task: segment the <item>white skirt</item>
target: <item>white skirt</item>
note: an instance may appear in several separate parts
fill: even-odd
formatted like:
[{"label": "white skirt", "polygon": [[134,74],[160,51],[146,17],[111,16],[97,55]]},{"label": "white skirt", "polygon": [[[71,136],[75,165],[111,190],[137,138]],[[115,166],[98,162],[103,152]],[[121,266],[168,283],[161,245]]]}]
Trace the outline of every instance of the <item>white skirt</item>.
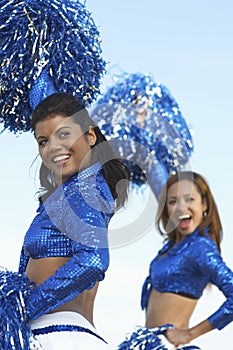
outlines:
[{"label": "white skirt", "polygon": [[75,312],[63,311],[44,315],[35,320],[30,322],[32,332],[41,345],[43,350],[109,350],[110,347],[105,340],[101,337],[93,326],[81,315]]}]

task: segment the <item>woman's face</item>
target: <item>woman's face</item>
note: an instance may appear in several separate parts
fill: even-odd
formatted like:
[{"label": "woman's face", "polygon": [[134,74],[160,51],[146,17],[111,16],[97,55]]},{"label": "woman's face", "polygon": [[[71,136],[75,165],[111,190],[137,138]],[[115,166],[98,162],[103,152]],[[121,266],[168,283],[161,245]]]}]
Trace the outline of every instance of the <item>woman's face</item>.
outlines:
[{"label": "woman's face", "polygon": [[80,126],[73,121],[71,117],[66,117],[59,115],[50,116],[36,124],[35,131],[35,136],[38,143],[40,156],[41,156],[42,160],[46,167],[53,171],[58,185],[89,165],[90,157],[90,150],[96,141],[96,136],[93,128],[89,127],[88,135],[83,133]]},{"label": "woman's face", "polygon": [[168,215],[174,226],[177,234],[177,241],[179,241],[187,235],[192,233],[199,225],[201,222],[203,217],[203,213],[207,210],[207,206],[206,199],[202,199],[197,187],[192,181],[186,180],[181,180],[173,184],[169,187],[167,195],[167,203],[166,201]]}]

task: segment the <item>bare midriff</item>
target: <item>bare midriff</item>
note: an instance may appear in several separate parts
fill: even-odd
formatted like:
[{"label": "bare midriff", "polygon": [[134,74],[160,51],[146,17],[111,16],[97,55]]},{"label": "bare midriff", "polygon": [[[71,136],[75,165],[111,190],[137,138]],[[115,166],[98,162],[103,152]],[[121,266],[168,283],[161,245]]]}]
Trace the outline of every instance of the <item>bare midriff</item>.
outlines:
[{"label": "bare midriff", "polygon": [[[37,286],[44,282],[47,278],[53,275],[58,268],[59,268],[69,260],[69,258],[61,257],[51,257],[47,258],[35,259],[30,258],[27,266],[26,273],[31,282],[35,282]],[[61,311],[71,311],[76,312],[80,314],[84,317],[93,325],[93,316],[94,302],[98,287],[98,281],[92,289],[83,291],[81,294],[69,302],[54,310],[50,313]]]},{"label": "bare midriff", "polygon": [[158,292],[158,291],[152,288],[149,299],[146,314],[146,327],[152,328],[160,326],[168,323],[173,325],[177,328],[182,329],[187,329],[189,325],[189,321],[197,303],[197,299],[193,299],[179,295],[180,294]]}]

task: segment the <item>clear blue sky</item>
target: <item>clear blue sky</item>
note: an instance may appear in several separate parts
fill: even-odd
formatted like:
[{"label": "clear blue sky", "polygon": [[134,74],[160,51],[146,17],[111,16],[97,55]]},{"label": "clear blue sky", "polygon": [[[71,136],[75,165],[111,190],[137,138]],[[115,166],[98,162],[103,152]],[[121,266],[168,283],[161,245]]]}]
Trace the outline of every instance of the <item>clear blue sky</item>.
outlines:
[{"label": "clear blue sky", "polygon": [[[222,220],[224,232],[222,248],[224,258],[229,266],[233,267],[232,249],[233,242],[232,221],[232,200],[233,196],[232,177],[232,135],[233,123],[232,119],[233,43],[233,26],[232,22],[233,4],[231,0],[188,0],[146,0],[142,1],[122,0],[115,1],[103,0],[87,0],[87,5],[101,33],[103,54],[110,67],[115,65],[128,72],[149,72],[153,74],[155,81],[160,82],[167,86],[179,104],[184,116],[194,130],[194,139],[195,151],[188,167],[204,175],[208,180],[216,199]],[[101,285],[96,303],[96,326],[105,336],[115,344],[123,340],[126,333],[132,331],[135,325],[144,325],[144,316],[139,305],[141,286],[148,271],[148,265],[160,246],[161,240],[152,227],[156,205],[148,194],[148,188],[143,195],[133,193],[127,209],[113,218],[110,235],[115,234],[124,226],[126,221],[130,220],[130,230],[139,230],[134,224],[136,217],[142,217],[142,237],[135,242],[129,242],[125,247],[111,248],[111,264],[105,280]],[[32,135],[28,134],[17,137],[11,134],[3,133],[0,137],[1,159],[1,227],[0,264],[13,269],[17,268],[18,256],[23,236],[33,216],[37,205],[34,195],[36,191],[34,176],[38,162],[30,170],[30,166],[37,154],[37,149]],[[222,332],[214,331],[195,341],[206,350],[217,350],[229,347],[232,342],[233,325],[229,325]],[[192,320],[193,324],[209,316],[223,300],[220,294],[214,288],[204,294]],[[103,92],[110,80],[105,77],[102,88]]]}]

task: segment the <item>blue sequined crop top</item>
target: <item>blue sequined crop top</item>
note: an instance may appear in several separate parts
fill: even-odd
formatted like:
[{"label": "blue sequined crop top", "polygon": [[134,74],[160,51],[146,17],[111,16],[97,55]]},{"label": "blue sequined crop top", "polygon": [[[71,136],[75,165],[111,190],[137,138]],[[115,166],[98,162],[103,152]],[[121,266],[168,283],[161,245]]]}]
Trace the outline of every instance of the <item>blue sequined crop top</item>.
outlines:
[{"label": "blue sequined crop top", "polygon": [[149,274],[144,283],[142,290],[141,305],[142,309],[147,308],[149,298],[152,287],[160,292],[167,292],[180,294],[191,298],[198,299],[200,298],[204,289],[208,283],[214,284],[222,291],[226,298],[226,300],[220,308],[212,315],[208,319],[214,328],[221,329],[233,320],[233,273],[226,265],[222,259],[213,240],[206,236],[200,236],[197,230],[187,236],[177,244],[173,246],[173,242],[169,242],[159,251],[157,256],[152,261],[150,265]]},{"label": "blue sequined crop top", "polygon": [[29,298],[25,301],[28,319],[34,319],[70,301],[86,289],[91,289],[97,281],[102,281],[109,264],[109,257],[107,231],[109,222],[115,211],[115,203],[107,183],[102,174],[102,169],[100,163],[96,163],[73,176],[65,182],[50,195],[43,204],[40,204],[35,217],[26,233],[21,253],[19,268],[19,273],[25,273],[29,258],[37,259],[48,257],[70,257],[70,259],[51,276],[35,289]]}]

